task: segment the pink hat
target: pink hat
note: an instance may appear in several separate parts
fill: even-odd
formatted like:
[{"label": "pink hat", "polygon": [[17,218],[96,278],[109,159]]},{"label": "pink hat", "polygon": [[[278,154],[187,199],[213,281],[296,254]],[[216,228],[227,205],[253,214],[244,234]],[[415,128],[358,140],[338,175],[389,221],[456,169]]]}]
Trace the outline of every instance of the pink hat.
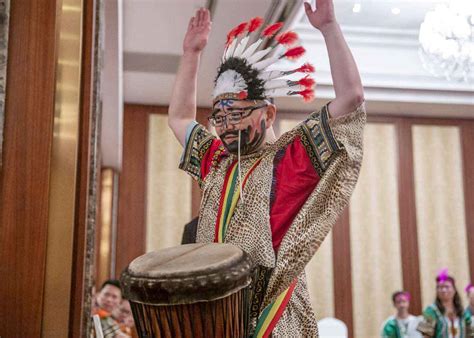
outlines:
[{"label": "pink hat", "polygon": [[450,281],[454,287],[455,283],[455,279],[451,276],[448,273],[448,269],[446,268],[444,268],[440,270],[436,278],[436,282],[438,283],[442,283],[448,281]]},{"label": "pink hat", "polygon": [[469,293],[472,287],[473,289],[474,287],[474,285],[471,283],[469,283],[466,287],[465,289],[466,293]]},{"label": "pink hat", "polygon": [[411,298],[411,297],[410,293],[408,291],[404,291],[400,293],[394,298],[399,299],[397,298],[402,297],[406,298],[409,302]]}]

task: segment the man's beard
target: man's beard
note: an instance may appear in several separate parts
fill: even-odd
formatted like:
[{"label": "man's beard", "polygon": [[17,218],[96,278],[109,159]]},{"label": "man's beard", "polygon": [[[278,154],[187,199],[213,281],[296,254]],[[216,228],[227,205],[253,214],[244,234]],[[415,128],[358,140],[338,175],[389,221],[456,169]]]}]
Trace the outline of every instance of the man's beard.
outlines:
[{"label": "man's beard", "polygon": [[[240,151],[242,155],[250,154],[258,150],[261,145],[265,141],[266,129],[265,120],[262,119],[260,127],[261,131],[255,130],[254,140],[250,141],[250,135],[253,128],[249,125],[245,130],[241,130]],[[238,154],[238,144],[239,130],[229,130],[220,135],[219,136],[223,143],[223,144],[228,151],[233,154]],[[235,140],[229,143],[225,142],[225,137],[231,135],[236,137]]]}]

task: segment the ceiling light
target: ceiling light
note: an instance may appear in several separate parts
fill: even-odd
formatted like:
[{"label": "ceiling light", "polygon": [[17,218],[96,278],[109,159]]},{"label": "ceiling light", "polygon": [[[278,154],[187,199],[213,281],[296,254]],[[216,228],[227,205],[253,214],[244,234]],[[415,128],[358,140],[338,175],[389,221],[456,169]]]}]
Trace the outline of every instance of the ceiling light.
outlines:
[{"label": "ceiling light", "polygon": [[400,14],[400,9],[395,7],[391,9],[392,14],[396,15]]},{"label": "ceiling light", "polygon": [[438,5],[435,10],[427,13],[423,22],[420,27],[419,37],[420,45],[420,56],[424,67],[430,72],[436,76],[444,77],[450,80],[463,80],[467,82],[474,82],[474,26],[472,18],[474,14],[474,1],[468,1],[454,0],[448,5]]},{"label": "ceiling light", "polygon": [[359,3],[355,3],[357,4],[354,4],[353,8],[353,12],[355,13],[359,13],[361,10],[361,4]]}]

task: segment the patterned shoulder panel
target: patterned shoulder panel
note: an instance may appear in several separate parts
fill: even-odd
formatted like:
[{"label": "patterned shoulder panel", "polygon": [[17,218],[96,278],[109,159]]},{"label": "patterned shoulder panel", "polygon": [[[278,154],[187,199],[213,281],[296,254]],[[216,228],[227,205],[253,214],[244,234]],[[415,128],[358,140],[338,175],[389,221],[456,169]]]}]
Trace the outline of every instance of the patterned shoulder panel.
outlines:
[{"label": "patterned shoulder panel", "polygon": [[196,124],[192,131],[186,144],[183,157],[180,163],[179,168],[185,171],[194,179],[201,183],[201,164],[202,160],[206,153],[209,149],[212,143],[215,138],[205,127],[199,124]]},{"label": "patterned shoulder panel", "polygon": [[298,133],[300,134],[302,143],[306,150],[314,166],[320,177],[322,176],[331,162],[334,154],[341,149],[342,146],[337,142],[329,125],[329,112],[326,104],[320,111],[312,113],[309,117],[298,126]]},{"label": "patterned shoulder panel", "polygon": [[435,304],[430,304],[423,312],[423,320],[417,325],[417,330],[426,336],[431,337],[435,335],[436,331],[436,327],[441,315],[438,309]]}]

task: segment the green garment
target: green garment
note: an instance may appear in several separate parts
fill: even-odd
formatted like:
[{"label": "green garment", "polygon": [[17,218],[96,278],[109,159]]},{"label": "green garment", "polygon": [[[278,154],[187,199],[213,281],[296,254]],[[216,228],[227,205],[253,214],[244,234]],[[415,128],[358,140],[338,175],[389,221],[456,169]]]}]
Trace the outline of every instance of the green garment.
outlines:
[{"label": "green garment", "polygon": [[402,338],[400,333],[400,329],[399,329],[396,318],[392,318],[388,319],[383,326],[382,335],[383,338]]},{"label": "green garment", "polygon": [[[421,323],[425,325],[419,326],[422,333],[431,337],[438,338],[448,338],[449,336],[448,327],[449,329],[449,324],[447,320],[436,305],[437,304],[430,304],[423,312],[424,321]],[[471,320],[466,320],[465,316],[459,320],[459,332],[455,337],[465,338],[470,337],[466,335],[466,327],[470,328]],[[430,332],[425,328],[430,325],[435,328],[433,332]]]},{"label": "green garment", "polygon": [[465,320],[469,322],[472,326],[473,323],[472,322],[474,314],[474,313],[473,309],[469,306],[465,308],[464,316]]},{"label": "green garment", "polygon": [[468,306],[465,310],[464,315],[464,319],[466,323],[466,330],[467,332],[466,337],[470,338],[474,337],[474,309],[470,306]]}]

